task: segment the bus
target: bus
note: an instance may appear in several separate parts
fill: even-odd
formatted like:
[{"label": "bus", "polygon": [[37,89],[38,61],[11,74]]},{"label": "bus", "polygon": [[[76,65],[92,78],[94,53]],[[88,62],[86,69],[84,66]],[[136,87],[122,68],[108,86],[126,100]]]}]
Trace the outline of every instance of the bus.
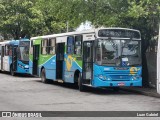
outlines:
[{"label": "bus", "polygon": [[116,90],[122,86],[142,86],[142,70],[141,47],[141,36],[140,31],[132,29],[124,28],[100,28],[91,30],[79,32],[72,32],[64,33],[49,35],[34,37],[31,38],[29,64],[29,70],[30,74],[35,75],[41,77],[42,82],[46,83],[51,80],[61,82],[74,83],[78,85],[80,91],[84,91],[86,86],[97,87],[102,88],[106,87],[110,87]]},{"label": "bus", "polygon": [[14,40],[2,42],[0,44],[0,71],[5,71],[10,72],[10,73],[13,77],[15,74],[16,73],[29,74],[29,50],[30,40],[28,39],[22,39],[20,40]]}]

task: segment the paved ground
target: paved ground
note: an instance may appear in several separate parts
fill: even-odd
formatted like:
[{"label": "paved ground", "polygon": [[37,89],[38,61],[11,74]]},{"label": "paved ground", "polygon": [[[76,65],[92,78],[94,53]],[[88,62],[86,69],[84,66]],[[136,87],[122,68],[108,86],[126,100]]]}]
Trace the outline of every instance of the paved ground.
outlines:
[{"label": "paved ground", "polygon": [[[113,90],[107,89],[104,90],[100,89],[95,89],[89,88],[88,87],[87,92],[79,92],[78,88],[74,86],[71,84],[63,84],[57,83],[49,84],[45,84],[40,81],[40,78],[36,78],[27,76],[17,76],[13,77],[8,74],[0,74],[0,111],[160,111],[160,99],[158,98],[151,97],[138,94],[124,91],[114,92]],[[116,118],[112,118],[114,119],[116,120]],[[140,120],[142,119],[144,118],[140,118]]]},{"label": "paved ground", "polygon": [[157,89],[156,88],[146,87],[124,87],[122,88],[121,86],[121,90],[123,90],[131,92],[137,93],[148,96],[160,98],[160,94],[157,93]]}]

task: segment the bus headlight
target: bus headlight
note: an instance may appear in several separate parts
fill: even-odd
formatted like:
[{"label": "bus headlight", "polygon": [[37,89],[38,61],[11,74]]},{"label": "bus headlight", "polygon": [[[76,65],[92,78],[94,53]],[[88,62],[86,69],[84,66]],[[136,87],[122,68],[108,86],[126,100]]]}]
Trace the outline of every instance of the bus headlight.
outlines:
[{"label": "bus headlight", "polygon": [[99,79],[105,80],[104,79],[103,75],[99,75],[99,77],[98,75]]},{"label": "bus headlight", "polygon": [[141,78],[141,76],[134,76],[130,79],[133,80],[137,80]]},{"label": "bus headlight", "polygon": [[24,66],[20,64],[18,64],[19,67],[23,69],[24,69]]},{"label": "bus headlight", "polygon": [[108,76],[107,75],[106,80],[110,80],[112,79]]},{"label": "bus headlight", "polygon": [[106,80],[110,80],[112,79],[108,76],[99,75],[99,77],[98,75],[99,79]]},{"label": "bus headlight", "polygon": [[24,68],[27,68],[28,70],[29,66],[27,65],[26,64]]}]

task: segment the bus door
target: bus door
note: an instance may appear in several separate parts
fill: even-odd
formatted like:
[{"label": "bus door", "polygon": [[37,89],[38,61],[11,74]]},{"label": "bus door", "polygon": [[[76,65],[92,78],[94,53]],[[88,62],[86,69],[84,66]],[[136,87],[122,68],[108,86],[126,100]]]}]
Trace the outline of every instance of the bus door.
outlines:
[{"label": "bus door", "polygon": [[91,84],[91,82],[93,74],[93,41],[85,41],[83,44],[83,64],[82,68],[83,66],[82,71],[82,79],[83,77],[82,82],[84,84]]},{"label": "bus door", "polygon": [[4,46],[2,46],[1,59],[1,70],[3,70],[3,66],[4,62],[3,64],[4,51]]},{"label": "bus door", "polygon": [[15,71],[17,70],[17,47],[19,46],[13,46],[12,49],[12,70]]},{"label": "bus door", "polygon": [[33,45],[33,72],[32,70],[33,75],[39,75],[38,69],[38,65],[39,55],[40,45]]},{"label": "bus door", "polygon": [[65,43],[59,43],[55,46],[57,46],[56,51],[56,79],[62,79],[63,77],[63,67],[64,57],[64,53]]}]

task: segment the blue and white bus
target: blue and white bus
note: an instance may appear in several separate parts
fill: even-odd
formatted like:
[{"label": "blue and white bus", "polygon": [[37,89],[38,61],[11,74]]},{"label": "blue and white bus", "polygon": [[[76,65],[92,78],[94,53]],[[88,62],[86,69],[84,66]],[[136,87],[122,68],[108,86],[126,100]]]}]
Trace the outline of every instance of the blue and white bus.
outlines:
[{"label": "blue and white bus", "polygon": [[61,82],[75,83],[78,84],[80,92],[84,90],[84,86],[101,87],[111,87],[117,90],[121,86],[142,86],[142,72],[141,49],[141,36],[140,31],[132,29],[124,28],[101,28],[87,31],[77,32],[73,32],[57,34],[35,37],[31,38],[30,55],[30,60],[29,64],[30,70],[30,74],[35,75],[41,77],[42,82],[47,82],[50,80]]},{"label": "blue and white bus", "polygon": [[30,43],[29,39],[22,39],[20,40],[16,40],[1,42],[0,45],[0,71],[5,71],[10,72],[11,75],[15,75],[15,73],[18,73],[29,74],[29,47]]}]

